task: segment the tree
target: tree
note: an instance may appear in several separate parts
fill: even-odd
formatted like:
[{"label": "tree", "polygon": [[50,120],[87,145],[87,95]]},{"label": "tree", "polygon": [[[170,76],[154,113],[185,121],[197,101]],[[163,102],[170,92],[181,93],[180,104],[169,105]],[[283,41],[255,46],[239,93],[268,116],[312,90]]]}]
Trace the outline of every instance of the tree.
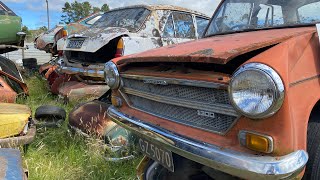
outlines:
[{"label": "tree", "polygon": [[28,27],[24,25],[21,29],[22,32],[26,33],[26,35],[30,35],[31,34]]},{"label": "tree", "polygon": [[44,32],[48,31],[47,26],[43,26],[39,28],[39,30]]},{"label": "tree", "polygon": [[101,8],[101,10],[102,12],[106,12],[110,10],[108,4],[103,4]]},{"label": "tree", "polygon": [[68,24],[71,22],[75,22],[93,13],[101,11],[105,12],[109,10],[109,6],[106,4],[104,4],[101,8],[101,9],[98,7],[93,7],[88,1],[82,2],[75,1],[70,4],[71,3],[67,2],[65,3],[63,8],[62,9],[63,16],[62,14],[61,19],[62,17],[61,21],[67,24]]}]

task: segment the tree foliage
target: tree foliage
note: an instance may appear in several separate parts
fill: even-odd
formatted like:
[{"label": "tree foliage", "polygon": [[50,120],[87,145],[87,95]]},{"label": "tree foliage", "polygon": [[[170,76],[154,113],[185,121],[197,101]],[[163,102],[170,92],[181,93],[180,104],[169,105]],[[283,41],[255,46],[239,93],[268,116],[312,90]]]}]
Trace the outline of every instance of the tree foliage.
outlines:
[{"label": "tree foliage", "polygon": [[88,1],[82,2],[75,1],[71,3],[68,2],[67,1],[62,9],[63,16],[62,14],[61,19],[62,17],[61,21],[67,24],[72,23],[70,22],[75,22],[93,13],[101,11],[104,12],[109,11],[109,7],[107,4],[103,4],[101,8],[92,6]]},{"label": "tree foliage", "polygon": [[104,4],[103,6],[102,4],[101,10],[102,12],[106,12],[110,10],[108,4]]}]

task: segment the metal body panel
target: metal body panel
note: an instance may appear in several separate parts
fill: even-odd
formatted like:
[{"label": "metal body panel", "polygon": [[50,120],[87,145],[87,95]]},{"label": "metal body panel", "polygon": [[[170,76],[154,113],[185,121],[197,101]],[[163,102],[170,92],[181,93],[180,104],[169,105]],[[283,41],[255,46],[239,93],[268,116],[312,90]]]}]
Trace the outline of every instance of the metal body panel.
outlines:
[{"label": "metal body panel", "polygon": [[101,85],[91,85],[83,82],[75,81],[69,81],[64,83],[59,87],[59,94],[70,101],[76,101],[85,98],[91,99],[95,99],[101,96],[110,89],[109,88],[107,85],[99,84]]},{"label": "metal body panel", "polygon": [[12,89],[2,77],[0,77],[0,102],[14,103],[15,102],[17,97],[17,93]]},{"label": "metal body panel", "polygon": [[22,164],[22,160],[20,151],[16,149],[5,149],[1,148],[0,151],[0,179],[9,180],[26,180],[26,176],[23,170]]},{"label": "metal body panel", "polygon": [[293,28],[268,30],[264,30],[234,34],[223,35],[219,35],[195,41],[184,43],[180,45],[174,45],[160,48],[133,55],[130,55],[123,59],[117,58],[112,61],[119,65],[126,63],[137,62],[198,62],[209,63],[226,64],[234,58],[240,55],[259,49],[266,47],[275,45],[290,39],[290,38],[305,34],[306,33],[311,33],[315,31],[315,27],[308,27],[304,28]]},{"label": "metal body panel", "polygon": [[308,158],[308,154],[304,150],[299,150],[283,156],[282,157],[262,156],[237,152],[228,149],[224,147],[220,147],[210,144],[205,143],[179,135],[153,125],[144,122],[132,116],[129,116],[121,112],[111,105],[108,110],[108,115],[117,123],[139,136],[147,139],[152,142],[164,147],[175,153],[192,160],[207,166],[232,175],[246,179],[279,179],[291,177],[294,177],[300,173],[307,162]]},{"label": "metal body panel", "polygon": [[[90,28],[85,31],[78,34],[75,34],[69,35],[64,46],[63,50],[66,51],[72,51],[91,52],[95,52],[105,45],[109,43],[112,39],[125,35],[129,35],[129,31],[127,29],[116,27],[110,27],[105,29],[95,28]],[[68,43],[73,39],[83,39],[84,41],[81,47],[82,48],[78,48],[72,49],[73,48],[68,48]]]},{"label": "metal body panel", "polygon": [[13,104],[7,103],[0,103],[0,138],[5,138],[16,135],[20,134],[24,129],[28,122],[31,115],[31,109],[24,105]]}]

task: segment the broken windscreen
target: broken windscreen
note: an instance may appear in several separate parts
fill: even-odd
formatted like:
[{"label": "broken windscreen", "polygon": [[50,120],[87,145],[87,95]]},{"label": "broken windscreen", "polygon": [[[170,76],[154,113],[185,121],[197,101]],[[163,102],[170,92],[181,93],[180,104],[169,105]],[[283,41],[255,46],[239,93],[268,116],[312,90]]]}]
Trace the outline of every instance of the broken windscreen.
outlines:
[{"label": "broken windscreen", "polygon": [[313,25],[320,22],[320,1],[312,0],[225,0],[219,7],[214,15],[212,20],[206,33],[207,36],[218,34],[225,34],[229,33],[262,29],[308,25]]},{"label": "broken windscreen", "polygon": [[118,27],[125,28],[127,29],[131,32],[137,31],[141,26],[147,16],[149,15],[150,11],[145,8],[130,8],[128,9],[123,9],[106,12],[99,20],[92,25],[92,28],[97,28]]}]

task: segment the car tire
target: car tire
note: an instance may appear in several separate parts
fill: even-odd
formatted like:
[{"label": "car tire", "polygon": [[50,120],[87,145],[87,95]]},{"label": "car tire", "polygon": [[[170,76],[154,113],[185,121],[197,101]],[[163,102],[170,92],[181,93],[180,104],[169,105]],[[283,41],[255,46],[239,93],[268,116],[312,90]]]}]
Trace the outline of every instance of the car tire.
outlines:
[{"label": "car tire", "polygon": [[45,106],[41,106],[36,109],[35,116],[36,119],[41,119],[50,118],[50,119],[58,121],[65,120],[66,116],[66,111],[62,108],[56,106],[48,105],[43,105]]},{"label": "car tire", "polygon": [[37,59],[35,58],[26,58],[22,60],[23,62],[23,67],[24,67],[31,70],[36,69],[37,69]]},{"label": "car tire", "polygon": [[303,179],[312,180],[316,180],[320,179],[320,129],[320,115],[316,114],[312,114],[310,118],[308,125],[307,136],[307,150],[309,157],[308,164],[307,162],[305,173]]}]

